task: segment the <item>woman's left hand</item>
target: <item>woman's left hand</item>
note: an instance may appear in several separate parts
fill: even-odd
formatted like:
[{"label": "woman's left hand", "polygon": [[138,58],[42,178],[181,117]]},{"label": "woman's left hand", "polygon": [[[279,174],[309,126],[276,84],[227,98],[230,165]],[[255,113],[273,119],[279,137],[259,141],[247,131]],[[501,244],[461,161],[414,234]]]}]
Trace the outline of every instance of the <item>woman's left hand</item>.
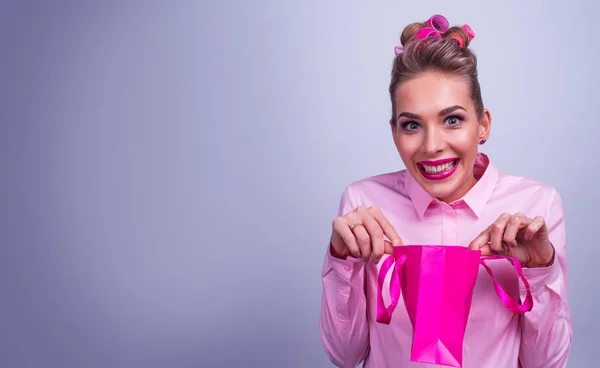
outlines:
[{"label": "woman's left hand", "polygon": [[469,249],[482,250],[482,256],[497,254],[509,256],[518,259],[524,267],[532,268],[549,266],[552,262],[554,258],[554,249],[549,239],[548,229],[545,222],[544,218],[538,216],[532,219],[520,213],[512,214],[504,213],[497,220],[475,238],[469,245]]}]

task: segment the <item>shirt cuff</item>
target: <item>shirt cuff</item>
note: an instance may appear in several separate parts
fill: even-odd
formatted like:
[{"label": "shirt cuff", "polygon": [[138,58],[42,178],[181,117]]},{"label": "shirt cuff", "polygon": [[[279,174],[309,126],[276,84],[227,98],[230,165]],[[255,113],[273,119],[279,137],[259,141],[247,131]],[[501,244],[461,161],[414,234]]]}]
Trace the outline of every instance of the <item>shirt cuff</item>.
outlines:
[{"label": "shirt cuff", "polygon": [[[554,258],[550,266],[546,267],[532,268],[523,268],[523,274],[525,278],[528,282],[530,286],[530,290],[533,292],[546,286],[554,282],[559,274],[560,270],[560,265],[558,261],[556,251],[554,254]],[[524,285],[521,285],[521,290],[524,291],[525,289]]]},{"label": "shirt cuff", "polygon": [[326,260],[327,264],[335,273],[340,279],[349,283],[354,273],[358,272],[364,265],[364,261],[361,259],[359,259],[349,256],[344,260],[333,256],[331,253],[331,244],[328,248],[326,255]]}]

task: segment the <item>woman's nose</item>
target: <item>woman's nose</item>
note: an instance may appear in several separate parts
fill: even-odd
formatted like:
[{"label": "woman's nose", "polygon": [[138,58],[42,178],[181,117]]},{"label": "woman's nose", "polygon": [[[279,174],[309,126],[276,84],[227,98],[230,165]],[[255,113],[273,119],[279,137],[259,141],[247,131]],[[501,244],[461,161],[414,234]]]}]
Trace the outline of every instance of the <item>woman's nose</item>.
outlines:
[{"label": "woman's nose", "polygon": [[432,156],[444,150],[446,143],[442,135],[437,129],[428,129],[423,139],[422,148],[423,153],[427,154]]}]

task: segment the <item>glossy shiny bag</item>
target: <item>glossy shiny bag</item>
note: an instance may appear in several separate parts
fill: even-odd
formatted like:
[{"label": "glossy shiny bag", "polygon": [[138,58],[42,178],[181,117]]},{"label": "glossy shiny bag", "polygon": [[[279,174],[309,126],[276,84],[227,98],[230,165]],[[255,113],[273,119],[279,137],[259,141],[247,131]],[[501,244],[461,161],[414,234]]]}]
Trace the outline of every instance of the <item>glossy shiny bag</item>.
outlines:
[{"label": "glossy shiny bag", "polygon": [[[394,247],[394,255],[386,258],[382,264],[378,276],[377,307],[377,323],[390,324],[393,312],[402,296],[413,327],[413,338],[411,350],[411,361],[455,367],[462,367],[464,337],[471,306],[473,292],[481,264],[493,279],[497,294],[505,306],[514,313],[523,314],[532,309],[533,301],[527,280],[524,278],[520,262],[514,258],[502,256],[481,257],[481,252],[460,246],[408,245]],[[527,290],[527,297],[522,304],[511,298],[499,285],[486,261],[494,259],[506,259],[512,262]],[[390,298],[390,305],[386,307],[383,300],[383,285],[390,269],[392,269],[389,286]]]}]

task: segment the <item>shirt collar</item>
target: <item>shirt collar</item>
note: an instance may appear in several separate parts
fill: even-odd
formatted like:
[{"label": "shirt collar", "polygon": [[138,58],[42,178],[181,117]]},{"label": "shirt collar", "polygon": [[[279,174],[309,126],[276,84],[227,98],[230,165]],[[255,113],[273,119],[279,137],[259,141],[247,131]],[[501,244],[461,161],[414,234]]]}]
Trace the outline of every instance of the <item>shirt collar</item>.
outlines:
[{"label": "shirt collar", "polygon": [[[491,162],[488,156],[482,153],[478,153],[474,166],[474,174],[477,181],[475,185],[460,199],[456,200],[453,204],[462,200],[473,212],[479,218],[492,193],[498,180],[499,172]],[[408,180],[408,194],[411,199],[420,218],[422,218],[432,201],[439,201],[428,194],[413,177],[409,172],[407,172]]]}]

